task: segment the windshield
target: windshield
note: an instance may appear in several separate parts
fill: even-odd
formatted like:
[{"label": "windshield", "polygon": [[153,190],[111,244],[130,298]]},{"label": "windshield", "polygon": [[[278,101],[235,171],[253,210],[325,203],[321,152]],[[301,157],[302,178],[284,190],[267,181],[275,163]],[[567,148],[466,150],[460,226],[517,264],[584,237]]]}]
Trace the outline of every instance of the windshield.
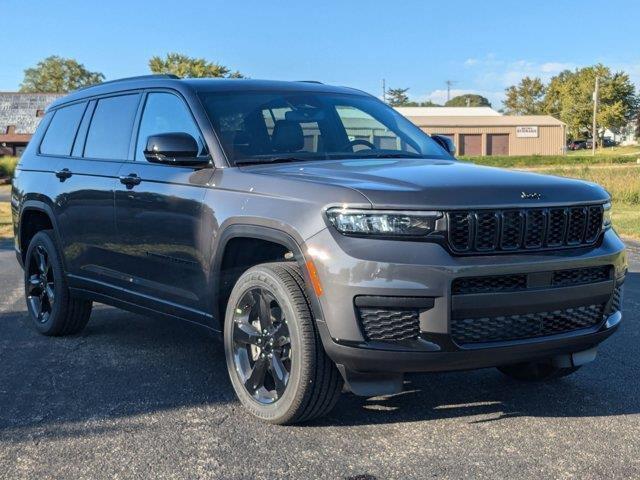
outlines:
[{"label": "windshield", "polygon": [[235,165],[251,163],[265,163],[277,161],[320,160],[346,158],[452,158],[426,134],[394,110],[375,98],[367,96],[316,92],[270,92],[234,92],[214,93],[202,92],[200,96],[230,162]]}]

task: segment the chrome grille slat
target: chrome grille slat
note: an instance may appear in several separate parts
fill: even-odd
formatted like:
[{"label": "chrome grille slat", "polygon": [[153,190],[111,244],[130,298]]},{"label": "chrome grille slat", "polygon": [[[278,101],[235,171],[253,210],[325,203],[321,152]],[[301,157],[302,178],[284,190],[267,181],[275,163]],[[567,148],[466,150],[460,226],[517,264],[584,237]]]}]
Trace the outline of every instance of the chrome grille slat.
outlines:
[{"label": "chrome grille slat", "polygon": [[603,213],[603,205],[591,205],[587,206],[535,208],[494,210],[489,209],[452,211],[448,213],[448,244],[455,253],[492,253],[540,250],[584,246],[594,244],[600,236]]}]

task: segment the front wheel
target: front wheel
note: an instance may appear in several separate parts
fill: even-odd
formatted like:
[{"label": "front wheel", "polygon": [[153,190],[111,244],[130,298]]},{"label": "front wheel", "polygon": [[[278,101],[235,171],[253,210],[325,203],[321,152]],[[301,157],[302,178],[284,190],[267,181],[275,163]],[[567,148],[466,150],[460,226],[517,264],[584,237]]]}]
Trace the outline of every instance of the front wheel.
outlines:
[{"label": "front wheel", "polygon": [[287,262],[258,265],[246,271],[236,283],[229,298],[224,327],[224,340],[227,365],[232,385],[239,399],[247,410],[260,419],[277,424],[288,424],[306,421],[327,414],[336,403],[342,388],[342,379],[334,364],[327,356],[322,346],[305,293],[303,279],[297,265]]},{"label": "front wheel", "polygon": [[62,261],[53,231],[44,229],[33,236],[26,253],[24,269],[25,294],[28,312],[32,322],[40,333],[49,336],[59,336],[77,334],[87,325],[92,309],[92,301],[73,297],[70,292],[66,282]]},{"label": "front wheel", "polygon": [[526,362],[515,364],[497,367],[499,371],[511,378],[522,381],[546,381],[567,376],[577,371],[580,367],[556,367],[549,361],[544,362]]}]

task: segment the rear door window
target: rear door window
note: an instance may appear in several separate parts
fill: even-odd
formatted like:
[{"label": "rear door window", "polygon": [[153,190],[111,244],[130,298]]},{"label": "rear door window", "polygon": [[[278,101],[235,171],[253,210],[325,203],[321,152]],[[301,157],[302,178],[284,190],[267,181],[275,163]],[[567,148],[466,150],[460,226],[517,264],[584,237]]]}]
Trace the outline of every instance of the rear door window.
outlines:
[{"label": "rear door window", "polygon": [[126,160],[128,156],[133,126],[140,96],[138,93],[104,98],[97,102],[87,136],[83,157],[99,159]]},{"label": "rear door window", "polygon": [[69,106],[60,108],[56,110],[43,139],[40,145],[40,153],[48,155],[57,155],[66,156],[70,155],[76,133],[86,107],[86,103],[79,103]]}]

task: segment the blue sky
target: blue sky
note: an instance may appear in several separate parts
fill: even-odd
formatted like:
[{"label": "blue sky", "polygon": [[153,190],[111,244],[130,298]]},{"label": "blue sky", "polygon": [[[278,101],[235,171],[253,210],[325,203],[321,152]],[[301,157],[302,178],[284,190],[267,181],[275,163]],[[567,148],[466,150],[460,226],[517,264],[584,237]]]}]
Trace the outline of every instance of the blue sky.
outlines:
[{"label": "blue sky", "polygon": [[0,72],[0,91],[17,90],[25,69],[50,54],[76,58],[89,69],[103,72],[108,79],[148,73],[148,57],[175,51],[220,62],[253,78],[287,79],[315,79],[329,83],[347,85],[380,95],[382,77],[390,87],[409,87],[412,99],[444,101],[446,79],[455,80],[454,93],[478,92],[490,98],[498,108],[504,89],[528,74],[549,78],[564,68],[573,68],[598,62],[627,71],[640,86],[640,51],[637,34],[640,5],[638,1],[456,1],[351,1],[345,0],[303,1],[207,0],[185,1],[28,1],[0,0],[0,14],[3,18],[0,39],[3,50]]}]

